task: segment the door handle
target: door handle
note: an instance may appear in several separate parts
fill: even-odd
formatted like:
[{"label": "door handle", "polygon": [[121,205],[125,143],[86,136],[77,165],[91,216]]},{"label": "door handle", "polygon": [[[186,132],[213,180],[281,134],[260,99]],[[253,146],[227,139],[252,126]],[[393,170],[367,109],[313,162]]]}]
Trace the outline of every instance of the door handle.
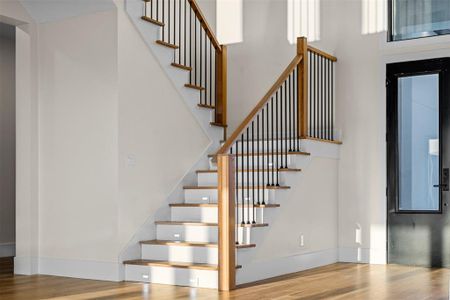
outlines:
[{"label": "door handle", "polygon": [[449,168],[443,168],[442,173],[442,182],[441,184],[433,185],[433,187],[443,188],[441,189],[444,191],[449,191],[449,174],[450,176],[449,172]]}]

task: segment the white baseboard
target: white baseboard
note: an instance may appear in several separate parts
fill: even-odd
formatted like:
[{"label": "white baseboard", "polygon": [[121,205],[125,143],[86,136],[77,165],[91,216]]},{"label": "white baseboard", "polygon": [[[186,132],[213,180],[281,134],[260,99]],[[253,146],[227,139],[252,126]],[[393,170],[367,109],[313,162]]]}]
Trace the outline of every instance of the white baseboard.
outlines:
[{"label": "white baseboard", "polygon": [[329,249],[327,250],[317,251],[298,255],[279,258],[267,260],[248,263],[243,265],[241,269],[237,271],[237,284],[241,284],[253,282],[278,276],[297,272],[335,263],[338,261],[338,249]]},{"label": "white baseboard", "polygon": [[339,250],[339,262],[361,263],[374,264],[386,264],[387,261],[386,256],[386,250],[380,249],[365,248],[351,247],[340,247]]},{"label": "white baseboard", "polygon": [[15,274],[31,275],[36,274],[59,276],[66,277],[86,279],[109,281],[124,281],[124,267],[122,263],[78,260],[45,258],[15,257]]},{"label": "white baseboard", "polygon": [[15,243],[0,243],[0,257],[11,257],[15,256]]}]

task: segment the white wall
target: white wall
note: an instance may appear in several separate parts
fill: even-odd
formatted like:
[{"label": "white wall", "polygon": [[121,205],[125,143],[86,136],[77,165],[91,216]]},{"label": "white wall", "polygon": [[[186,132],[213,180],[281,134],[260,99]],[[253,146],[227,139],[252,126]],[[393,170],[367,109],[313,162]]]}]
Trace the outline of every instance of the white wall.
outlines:
[{"label": "white wall", "polygon": [[0,226],[0,256],[10,256],[14,254],[15,236],[15,28],[4,24],[0,24],[0,124]]},{"label": "white wall", "polygon": [[[17,119],[20,136],[18,146],[18,164],[33,172],[32,166],[38,165],[39,182],[24,175],[18,184],[18,193],[26,194],[32,190],[39,191],[36,202],[18,197],[18,213],[17,224],[20,240],[16,262],[16,273],[36,273],[114,280],[121,280],[120,254],[137,231],[149,218],[153,218],[162,207],[167,208],[166,198],[209,145],[210,141],[128,18],[121,1],[116,1],[117,9],[38,24],[38,33],[30,32],[32,42],[38,35],[37,50],[31,44],[28,58],[22,46],[18,48],[18,77],[21,83],[32,75],[33,70],[25,70],[26,57],[39,65],[39,89],[29,91],[34,101],[21,104]],[[39,148],[28,157],[22,156],[29,142],[38,142]],[[21,140],[29,134],[32,141]],[[34,130],[22,134],[30,126]],[[30,125],[36,119],[39,125]]]},{"label": "white wall", "polygon": [[[228,70],[228,111],[230,132],[233,131],[268,90],[296,55],[296,45],[291,45],[287,38],[287,1],[259,0],[243,0],[243,20],[244,34],[242,43],[229,45]],[[329,0],[323,0],[329,5],[322,5],[322,41],[312,44],[324,50],[333,50],[336,37],[336,25],[323,21],[330,19],[334,13],[334,7],[337,1]]]}]

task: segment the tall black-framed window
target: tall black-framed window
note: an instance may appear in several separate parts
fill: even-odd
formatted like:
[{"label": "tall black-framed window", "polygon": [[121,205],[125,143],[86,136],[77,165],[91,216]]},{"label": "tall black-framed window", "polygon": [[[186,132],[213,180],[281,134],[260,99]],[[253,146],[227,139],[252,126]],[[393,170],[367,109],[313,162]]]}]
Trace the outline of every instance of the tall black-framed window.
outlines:
[{"label": "tall black-framed window", "polygon": [[449,34],[450,34],[450,0],[388,0],[388,41],[397,41]]}]

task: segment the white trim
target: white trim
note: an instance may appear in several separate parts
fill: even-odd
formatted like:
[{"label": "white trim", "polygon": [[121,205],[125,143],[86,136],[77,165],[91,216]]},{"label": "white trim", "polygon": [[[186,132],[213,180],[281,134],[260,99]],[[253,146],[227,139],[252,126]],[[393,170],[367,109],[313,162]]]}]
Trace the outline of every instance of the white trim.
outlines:
[{"label": "white trim", "polygon": [[0,257],[11,257],[15,256],[15,243],[13,242],[9,243],[1,243],[0,246]]},{"label": "white trim", "polygon": [[39,274],[69,277],[76,278],[110,281],[123,281],[124,268],[123,264],[116,262],[106,262],[96,261],[78,260],[47,258],[38,258],[38,266]]},{"label": "white trim", "polygon": [[374,264],[386,264],[386,250],[380,249],[371,248],[353,247],[339,247],[339,262],[359,263]]},{"label": "white trim", "polygon": [[336,263],[338,260],[338,250],[334,248],[325,250],[317,251],[301,254],[267,260],[258,261],[247,264],[243,264],[242,269],[237,271],[237,284],[243,284],[287,274],[294,273],[305,270]]},{"label": "white trim", "polygon": [[330,143],[321,141],[317,141],[309,139],[301,139],[301,146],[302,150],[311,153],[311,157],[318,157],[322,158],[339,159],[340,157],[340,144]]},{"label": "white trim", "polygon": [[14,274],[23,275],[33,275],[38,274],[38,259],[35,257],[15,257],[14,260]]}]

